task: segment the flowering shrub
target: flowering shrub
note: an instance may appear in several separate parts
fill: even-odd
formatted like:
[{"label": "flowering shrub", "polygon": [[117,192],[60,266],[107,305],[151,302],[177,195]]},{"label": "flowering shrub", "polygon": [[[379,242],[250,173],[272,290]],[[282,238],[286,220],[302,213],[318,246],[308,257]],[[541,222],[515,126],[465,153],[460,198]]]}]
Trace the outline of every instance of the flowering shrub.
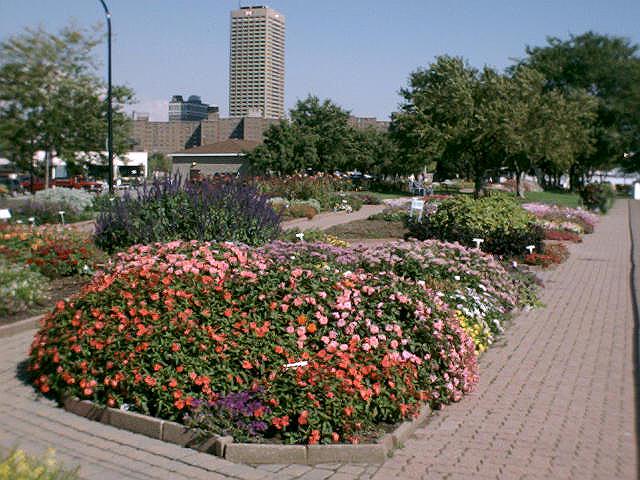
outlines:
[{"label": "flowering shrub", "polygon": [[569,254],[567,247],[563,244],[553,244],[547,246],[544,253],[533,253],[529,254],[524,257],[524,262],[529,265],[540,266],[543,268],[547,268],[553,265],[563,263],[568,258]]},{"label": "flowering shrub", "polygon": [[103,254],[83,235],[72,228],[59,225],[49,226],[27,227],[23,225],[0,226],[0,255],[13,263],[32,265],[39,272],[50,278],[55,278],[80,274],[92,273],[97,264],[104,260]]},{"label": "flowering shrub", "polygon": [[0,256],[0,298],[2,298],[2,302],[0,302],[0,316],[9,315],[25,311],[36,305],[42,305],[50,298],[47,294],[47,289],[42,287],[46,284],[47,279],[37,272],[31,270],[25,266],[7,262],[4,258]]},{"label": "flowering shrub", "polygon": [[[536,216],[544,227],[548,229],[561,229],[573,231],[577,233],[592,233],[594,228],[598,221],[598,216],[595,214],[582,209],[576,209],[570,208],[538,203],[527,203],[522,205],[523,208]],[[582,231],[576,231],[575,225],[579,226]]]},{"label": "flowering shrub", "polygon": [[68,471],[59,465],[55,457],[55,451],[49,448],[43,458],[32,457],[26,454],[23,450],[18,449],[12,451],[0,461],[0,479],[14,480],[74,480],[78,478],[77,472],[77,468],[73,471]]},{"label": "flowering shrub", "polygon": [[615,197],[615,191],[611,183],[592,183],[584,186],[580,191],[580,196],[585,206],[591,210],[597,210],[603,213],[607,212],[613,204]]},{"label": "flowering shrub", "polygon": [[[545,230],[545,239],[549,240],[564,241],[570,241],[576,243],[582,242],[582,240],[579,234],[571,231],[563,230]],[[546,249],[549,247],[545,247],[545,251]]]},{"label": "flowering shrub", "polygon": [[259,192],[270,197],[282,197],[291,200],[307,200],[314,199],[320,203],[323,209],[329,209],[333,207],[333,198],[337,192],[354,190],[350,180],[330,175],[319,174],[314,176],[304,175],[296,175],[280,177],[258,177],[253,180]]},{"label": "flowering shrub", "polygon": [[318,242],[327,244],[338,247],[347,247],[349,243],[337,237],[326,233],[325,231],[317,229],[309,229],[302,232],[297,228],[293,229],[289,229],[285,231],[279,236],[279,240],[287,242],[298,242],[302,241],[307,242]]},{"label": "flowering shrub", "polygon": [[421,219],[410,218],[407,225],[411,236],[420,240],[434,238],[445,241],[456,241],[468,246],[472,246],[474,237],[484,239],[483,249],[494,254],[505,255],[518,255],[529,245],[534,245],[542,251],[543,229],[536,224],[535,217],[526,211],[512,198],[502,195],[493,195],[475,200],[466,196],[460,196],[442,201],[435,212],[423,215]]},{"label": "flowering shrub", "polygon": [[178,178],[166,178],[149,185],[145,185],[133,196],[127,192],[123,198],[115,197],[98,218],[96,228],[96,244],[107,251],[112,252],[139,243],[144,244],[182,239],[194,239],[210,241],[237,241],[252,245],[264,243],[276,237],[279,232],[279,217],[269,205],[267,197],[258,193],[254,188],[234,181],[216,182],[206,180],[198,183],[184,183]]},{"label": "flowering shrub", "polygon": [[455,306],[459,314],[465,317],[466,326],[477,333],[474,337],[478,348],[491,344],[497,335],[503,331],[503,322],[508,312],[514,308],[535,304],[534,279],[523,274],[508,271],[491,256],[476,249],[469,249],[456,243],[450,244],[432,240],[423,242],[397,242],[371,248],[361,247],[357,249],[343,248],[320,243],[304,244],[294,244],[283,242],[273,242],[260,251],[277,262],[287,262],[299,265],[310,263],[322,263],[335,264],[354,269],[361,268],[372,272],[389,270],[403,278],[428,284],[451,306]]},{"label": "flowering shrub", "polygon": [[64,188],[58,188],[38,191],[29,202],[14,209],[14,217],[25,222],[32,216],[36,224],[55,224],[62,223],[62,219],[59,212],[64,211],[64,222],[69,223],[87,220],[93,218],[92,208],[95,195],[83,190]]},{"label": "flowering shrub", "polygon": [[[36,387],[55,396],[74,395],[114,407],[128,404],[137,411],[179,421],[187,411],[198,427],[219,432],[241,430],[248,439],[258,435],[291,443],[358,442],[377,432],[381,423],[395,423],[416,413],[424,401],[436,407],[459,399],[477,383],[476,347],[441,294],[425,282],[404,278],[392,271],[353,269],[339,253],[348,250],[321,244],[278,244],[258,251],[235,245],[176,241],[171,243],[131,247],[70,302],[59,302],[53,312],[44,319],[31,347],[29,369]],[[278,255],[293,248],[302,253],[289,262],[278,261]],[[351,252],[351,259],[364,264],[372,264],[364,255]],[[516,297],[505,293],[500,301]]]},{"label": "flowering shrub", "polygon": [[95,194],[80,189],[62,188],[54,188],[52,189],[47,189],[35,192],[34,197],[34,202],[47,203],[62,204],[66,205],[68,210],[76,213],[80,213],[92,207],[95,198],[96,198]]}]

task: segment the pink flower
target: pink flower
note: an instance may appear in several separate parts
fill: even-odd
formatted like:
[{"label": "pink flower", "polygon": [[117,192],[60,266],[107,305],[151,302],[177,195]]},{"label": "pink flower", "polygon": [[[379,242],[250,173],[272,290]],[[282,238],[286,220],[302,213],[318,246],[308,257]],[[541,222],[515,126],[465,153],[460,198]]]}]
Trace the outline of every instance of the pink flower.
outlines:
[{"label": "pink flower", "polygon": [[290,326],[286,327],[285,331],[290,334],[292,334],[296,331],[295,330],[293,326]]},{"label": "pink flower", "polygon": [[375,325],[372,325],[370,328],[370,332],[375,335],[375,334],[379,333],[379,327]]},{"label": "pink flower", "polygon": [[398,348],[398,341],[394,339],[390,343],[390,347],[395,350],[396,349]]},{"label": "pink flower", "polygon": [[340,344],[339,348],[341,351],[345,351],[349,348],[347,344]]},{"label": "pink flower", "polygon": [[285,304],[281,304],[280,309],[281,307],[282,312],[287,312],[289,308],[289,305]]}]

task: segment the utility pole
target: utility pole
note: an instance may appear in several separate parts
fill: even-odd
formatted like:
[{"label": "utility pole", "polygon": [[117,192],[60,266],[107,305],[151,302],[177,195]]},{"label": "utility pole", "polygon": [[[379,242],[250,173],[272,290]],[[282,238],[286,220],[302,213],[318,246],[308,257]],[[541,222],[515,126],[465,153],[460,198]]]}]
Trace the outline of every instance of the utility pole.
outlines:
[{"label": "utility pole", "polygon": [[113,195],[113,143],[112,108],[112,72],[111,49],[111,14],[107,7],[104,0],[100,0],[104,10],[107,22],[108,36],[108,95],[107,93],[108,110],[107,114],[108,118],[108,166],[109,170],[108,177],[109,193]]}]

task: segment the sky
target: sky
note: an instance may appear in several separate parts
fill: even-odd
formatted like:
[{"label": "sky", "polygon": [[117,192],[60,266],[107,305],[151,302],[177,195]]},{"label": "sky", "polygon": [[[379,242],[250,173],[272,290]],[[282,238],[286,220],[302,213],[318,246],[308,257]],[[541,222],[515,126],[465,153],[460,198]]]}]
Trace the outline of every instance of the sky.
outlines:
[{"label": "sky", "polygon": [[[407,82],[410,73],[420,67],[427,67],[439,55],[445,54],[464,57],[474,67],[488,65],[501,70],[525,55],[525,46],[544,46],[549,35],[563,39],[589,31],[629,38],[634,44],[640,44],[640,0],[368,0],[271,0],[263,2],[242,0],[242,5],[268,5],[286,16],[286,67],[285,106],[287,110],[309,94],[330,99],[354,115],[387,119],[401,101],[398,92]],[[128,110],[149,113],[152,120],[167,120],[168,102],[172,95],[199,95],[205,103],[219,105],[222,115],[228,114],[229,12],[239,6],[239,0],[105,0],[112,14],[112,56],[113,84],[126,84],[135,91],[137,103]],[[0,41],[27,28],[41,26],[50,31],[58,31],[72,22],[85,28],[101,23],[105,31],[104,13],[99,0],[0,0]],[[107,50],[106,43],[96,48],[96,57],[102,61],[105,79]]]}]

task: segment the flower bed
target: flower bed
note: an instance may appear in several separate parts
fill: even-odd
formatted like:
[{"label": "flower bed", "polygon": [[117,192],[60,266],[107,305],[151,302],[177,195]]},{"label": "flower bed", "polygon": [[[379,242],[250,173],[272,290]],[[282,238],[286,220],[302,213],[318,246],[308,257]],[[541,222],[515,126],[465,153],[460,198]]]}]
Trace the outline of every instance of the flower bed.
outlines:
[{"label": "flower bed", "polygon": [[524,257],[524,263],[528,265],[537,266],[544,268],[549,268],[550,266],[562,263],[568,258],[569,253],[565,244],[560,243],[558,244],[551,244],[546,246],[544,253],[533,253],[529,254]]},{"label": "flower bed", "polygon": [[538,203],[527,203],[522,205],[523,208],[536,216],[546,230],[552,230],[550,229],[573,231],[577,233],[592,233],[594,228],[598,221],[598,217],[596,214],[583,210]]},{"label": "flower bed", "polygon": [[225,243],[179,242],[132,247],[70,302],[60,302],[45,320],[32,345],[29,370],[37,387],[60,398],[68,394],[117,408],[127,404],[132,410],[171,420],[184,421],[208,434],[231,434],[238,440],[295,443],[356,443],[377,436],[385,427],[415,415],[425,401],[435,408],[460,399],[477,381],[476,353],[483,350],[502,328],[501,321],[510,309],[529,301],[527,286],[487,255],[455,244],[403,242],[370,252],[318,244],[277,242],[258,251]]},{"label": "flower bed", "polygon": [[37,271],[50,278],[56,278],[81,274],[92,273],[96,265],[104,260],[103,254],[83,235],[71,227],[56,225],[29,227],[22,225],[1,225],[0,230],[0,256],[5,257],[8,261],[21,265],[31,265]]}]

